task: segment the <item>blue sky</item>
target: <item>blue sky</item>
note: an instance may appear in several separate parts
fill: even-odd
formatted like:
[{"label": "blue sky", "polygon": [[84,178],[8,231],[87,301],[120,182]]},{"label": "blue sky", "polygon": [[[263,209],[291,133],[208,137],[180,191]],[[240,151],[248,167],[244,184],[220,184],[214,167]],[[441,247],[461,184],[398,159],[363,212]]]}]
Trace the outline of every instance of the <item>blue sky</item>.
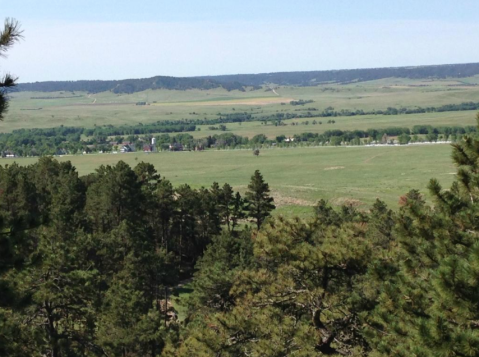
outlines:
[{"label": "blue sky", "polygon": [[12,50],[7,59],[0,59],[0,68],[19,76],[21,81],[136,78],[158,75],[187,76],[217,74],[312,70],[470,62],[479,61],[479,47],[476,43],[479,36],[479,1],[465,0],[334,0],[298,0],[294,1],[250,0],[179,0],[175,1],[149,0],[138,2],[122,0],[42,0],[0,0],[0,17],[13,17],[22,22],[25,39]]}]

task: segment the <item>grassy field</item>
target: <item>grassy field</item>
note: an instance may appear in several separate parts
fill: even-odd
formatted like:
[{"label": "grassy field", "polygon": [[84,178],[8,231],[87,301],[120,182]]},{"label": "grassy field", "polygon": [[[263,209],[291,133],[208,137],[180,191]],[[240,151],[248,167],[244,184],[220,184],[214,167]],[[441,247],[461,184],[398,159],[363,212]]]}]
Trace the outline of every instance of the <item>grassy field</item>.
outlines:
[{"label": "grassy field", "polygon": [[[306,215],[321,197],[337,204],[349,202],[366,209],[377,197],[396,207],[399,196],[413,188],[424,190],[430,177],[436,177],[446,185],[451,183],[455,171],[450,158],[451,148],[447,145],[398,147],[335,147],[262,150],[260,157],[254,157],[250,151],[217,151],[146,154],[142,153],[93,155],[64,157],[59,160],[71,160],[81,174],[87,174],[102,164],[113,164],[121,159],[133,166],[140,161],[152,162],[161,174],[176,185],[187,183],[194,187],[209,186],[215,181],[222,183],[228,182],[243,193],[254,170],[259,168],[269,182],[278,207],[277,213]],[[228,92],[223,89],[175,91],[165,90],[152,90],[131,94],[65,92],[49,93],[18,92],[12,95],[10,110],[4,122],[0,123],[0,133],[22,128],[39,128],[65,126],[92,127],[96,125],[116,125],[154,122],[161,120],[217,118],[218,114],[246,112],[261,116],[284,112],[301,114],[313,107],[321,111],[330,106],[336,109],[359,109],[368,110],[392,107],[435,106],[479,100],[479,76],[461,79],[432,80],[387,79],[343,85],[327,84],[314,87],[265,87],[259,90],[235,91]],[[226,124],[228,132],[250,137],[260,133],[272,138],[279,135],[290,136],[305,132],[319,133],[332,129],[346,130],[380,128],[395,126],[410,127],[420,124],[437,126],[456,125],[475,125],[475,111],[462,111],[392,116],[372,115],[334,118],[336,124],[327,124],[327,118],[320,118],[322,125],[312,125],[313,119],[291,119],[284,123],[297,122],[301,125],[276,126],[252,122]],[[199,125],[200,130],[190,133],[197,138],[220,133]],[[315,101],[302,107],[289,105],[290,101],[299,99]],[[31,164],[36,159],[16,159],[21,164]],[[134,104],[143,100],[151,105],[139,106]],[[49,99],[38,99],[38,97],[60,97]],[[5,158],[3,164],[12,162]],[[301,124],[308,120],[310,125]]]},{"label": "grassy field", "polygon": [[[122,160],[133,166],[142,161],[153,163],[162,176],[170,180],[176,185],[187,183],[193,187],[210,186],[215,180],[221,184],[228,182],[239,192],[244,192],[251,176],[256,169],[260,170],[269,184],[278,207],[277,213],[289,215],[294,214],[304,215],[311,212],[311,207],[321,198],[328,199],[334,204],[351,203],[367,209],[378,197],[396,208],[399,196],[414,188],[426,193],[426,186],[430,178],[435,177],[447,187],[453,181],[455,169],[451,160],[451,146],[438,144],[401,147],[330,147],[262,150],[259,157],[254,157],[249,150],[214,151],[198,152],[163,152],[156,154],[146,154],[142,153],[93,155],[62,157],[61,161],[71,160],[81,174],[86,174],[93,171],[100,165],[113,164]],[[37,159],[15,159],[20,164],[25,165],[35,162]],[[13,159],[2,159],[2,164],[12,163]]]},{"label": "grassy field", "polygon": [[[397,115],[372,115],[341,117],[334,117],[336,124],[327,124],[328,118],[316,118],[317,121],[322,121],[323,124],[312,125],[313,119],[298,119],[284,120],[285,126],[275,126],[270,122],[266,125],[257,121],[241,123],[234,123],[226,124],[227,131],[237,135],[251,137],[260,133],[272,139],[279,135],[291,136],[307,132],[318,133],[333,129],[348,130],[357,130],[378,129],[396,126],[412,128],[415,125],[450,126],[458,125],[459,126],[476,125],[476,111],[462,111],[458,112],[451,112]],[[221,133],[216,130],[210,130],[208,125],[198,125],[199,131],[189,133],[195,137],[200,138]],[[299,123],[300,125],[290,125],[292,122]],[[301,124],[308,120],[308,125]]]},{"label": "grassy field", "polygon": [[[208,118],[212,119],[217,118],[217,113],[251,112],[260,115],[268,115],[280,112],[300,114],[310,108],[315,108],[321,111],[330,106],[338,110],[345,109],[353,110],[358,109],[368,110],[395,107],[435,106],[470,101],[477,101],[479,97],[479,86],[469,86],[479,83],[479,76],[469,78],[442,80],[430,80],[388,79],[344,85],[334,84],[327,84],[314,87],[276,87],[274,92],[268,87],[259,90],[233,91],[229,92],[223,89],[175,91],[167,90],[152,90],[131,94],[116,94],[109,92],[90,94],[83,92],[56,92],[52,93],[38,92],[20,92],[12,94],[10,111],[4,122],[0,124],[0,132],[6,132],[21,128],[40,128],[60,126],[73,126],[90,127],[108,124],[116,125],[155,122],[159,120],[168,120]],[[408,119],[394,116],[385,118],[375,118],[351,119],[349,127],[369,125],[381,125],[381,121],[388,121],[387,125],[395,125],[400,122],[413,124],[413,118]],[[293,107],[288,102],[300,99],[315,101],[303,107]],[[447,125],[457,121],[457,115],[448,113],[443,119]],[[431,119],[426,115],[415,117],[419,121]],[[151,105],[141,106],[134,105],[140,101],[146,101]],[[56,97],[52,99],[38,99],[38,97]]]}]

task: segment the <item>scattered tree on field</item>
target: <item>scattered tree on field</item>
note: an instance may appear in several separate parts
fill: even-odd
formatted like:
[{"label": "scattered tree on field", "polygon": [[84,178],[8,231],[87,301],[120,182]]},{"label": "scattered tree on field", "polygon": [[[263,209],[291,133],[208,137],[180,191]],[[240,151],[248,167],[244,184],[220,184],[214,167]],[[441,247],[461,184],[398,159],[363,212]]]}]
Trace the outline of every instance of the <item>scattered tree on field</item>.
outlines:
[{"label": "scattered tree on field", "polygon": [[399,144],[404,145],[408,144],[411,140],[411,136],[405,133],[404,133],[399,136],[398,137]]}]

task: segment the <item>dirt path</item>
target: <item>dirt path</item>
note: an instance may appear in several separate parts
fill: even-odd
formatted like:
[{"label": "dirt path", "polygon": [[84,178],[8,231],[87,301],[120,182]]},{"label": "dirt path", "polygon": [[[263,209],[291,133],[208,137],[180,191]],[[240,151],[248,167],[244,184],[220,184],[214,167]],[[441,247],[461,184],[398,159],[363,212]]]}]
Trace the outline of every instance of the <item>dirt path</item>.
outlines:
[{"label": "dirt path", "polygon": [[368,163],[374,159],[380,156],[384,155],[384,153],[383,153],[381,154],[380,154],[373,156],[369,158],[364,161],[365,164]]}]

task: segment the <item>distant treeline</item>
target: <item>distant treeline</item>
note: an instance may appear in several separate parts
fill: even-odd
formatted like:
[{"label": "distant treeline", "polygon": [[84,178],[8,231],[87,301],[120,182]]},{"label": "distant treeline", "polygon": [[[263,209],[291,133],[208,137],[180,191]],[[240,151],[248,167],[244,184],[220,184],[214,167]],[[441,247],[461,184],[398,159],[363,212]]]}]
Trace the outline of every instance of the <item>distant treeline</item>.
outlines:
[{"label": "distant treeline", "polygon": [[381,68],[342,70],[318,71],[292,72],[285,72],[254,74],[226,75],[199,77],[206,79],[215,80],[219,82],[225,83],[237,81],[246,85],[262,85],[266,83],[272,83],[280,85],[314,86],[319,84],[330,83],[346,83],[367,81],[388,78],[405,78],[416,79],[445,78],[452,77],[461,78],[473,76],[479,74],[479,63],[470,63],[468,64],[455,64],[409,67]]},{"label": "distant treeline", "polygon": [[11,134],[7,133],[0,133],[0,137],[12,135],[22,135],[26,136],[31,135],[35,136],[38,135],[47,137],[60,136],[66,137],[71,134],[76,134],[90,136],[117,136],[136,135],[158,133],[167,133],[191,131],[195,131],[196,127],[194,124],[182,123],[171,124],[164,122],[157,122],[152,124],[139,124],[131,126],[118,126],[118,127],[111,125],[99,126],[94,128],[66,127],[62,126],[54,128],[38,129],[22,129],[14,130]]},{"label": "distant treeline", "polygon": [[[19,156],[39,156],[69,153],[73,154],[87,150],[90,145],[101,145],[101,148],[107,151],[111,151],[112,147],[107,137],[118,136],[117,140],[122,142],[124,136],[135,137],[135,136],[156,133],[176,133],[186,131],[195,131],[196,126],[191,124],[170,125],[161,123],[157,124],[126,126],[117,127],[109,126],[90,128],[62,127],[43,129],[22,129],[16,130],[11,133],[0,133],[0,150],[4,155],[10,153]],[[82,135],[92,138],[82,140]]]},{"label": "distant treeline", "polygon": [[[263,134],[258,134],[251,139],[230,133],[224,133],[215,135],[200,139],[196,139],[191,135],[186,133],[175,136],[164,134],[157,138],[160,148],[163,143],[178,143],[190,148],[198,147],[223,149],[230,148],[255,148],[274,145],[287,146],[301,145],[301,143],[309,143],[315,145],[332,145],[334,146],[343,144],[352,145],[359,145],[373,142],[386,144],[391,143],[390,137],[398,137],[397,141],[401,144],[406,144],[410,142],[417,142],[426,141],[433,142],[441,139],[455,141],[459,139],[462,135],[476,133],[478,129],[474,126],[468,126],[464,127],[456,126],[434,127],[427,125],[416,125],[412,129],[400,127],[392,127],[381,129],[375,129],[346,131],[334,129],[335,130],[328,130],[323,133],[315,133],[307,132],[290,136],[281,135],[273,139],[269,139]],[[421,135],[426,137],[419,137]]]},{"label": "distant treeline", "polygon": [[[334,110],[334,108],[330,107],[320,112],[302,114],[302,117],[330,117],[351,116],[374,115],[392,115],[417,114],[439,112],[461,111],[474,110],[479,110],[479,102],[464,102],[459,104],[448,104],[437,107],[425,107],[407,108],[403,107],[401,108],[389,107],[384,110],[372,110],[368,111],[360,110],[350,110],[346,109],[338,110]],[[309,108],[308,111],[314,111],[314,108]]]},{"label": "distant treeline", "polygon": [[[28,129],[17,130],[11,133],[0,134],[0,151],[3,155],[28,156],[36,156],[74,154],[85,152],[108,152],[120,150],[125,141],[135,150],[140,151],[151,143],[152,137],[156,138],[157,150],[171,150],[170,144],[174,146],[174,150],[234,149],[267,147],[276,145],[280,146],[311,145],[360,145],[366,143],[391,143],[390,137],[398,137],[397,141],[401,144],[406,144],[410,142],[446,140],[456,141],[465,134],[476,133],[477,129],[473,126],[462,127],[458,126],[433,127],[428,125],[416,125],[411,129],[404,127],[392,127],[381,129],[375,129],[346,131],[334,129],[319,133],[306,132],[287,137],[283,135],[278,136],[274,139],[269,139],[263,134],[259,134],[251,138],[241,136],[226,132],[198,139],[187,133],[182,133],[171,135],[166,131],[156,135],[146,132],[140,134],[134,130],[126,134],[117,134],[123,132],[118,128],[101,128],[89,129],[64,127],[49,129]],[[82,139],[82,134],[89,137]]]},{"label": "distant treeline", "polygon": [[62,81],[51,81],[45,82],[23,83],[18,85],[18,91],[25,91],[49,92],[64,91],[71,91],[69,92],[82,91],[92,93],[96,93],[108,91],[115,93],[126,93],[128,94],[153,89],[185,90],[192,89],[200,89],[205,90],[217,88],[223,88],[229,91],[236,90],[245,91],[246,89],[244,85],[236,81],[231,81],[227,83],[221,83],[215,80],[200,78],[183,78],[160,76],[150,78],[103,81],[98,80]]},{"label": "distant treeline", "polygon": [[174,124],[170,124],[160,121],[153,124],[143,124],[131,126],[121,126],[117,127],[112,125],[87,129],[83,129],[83,133],[88,136],[115,136],[136,135],[158,133],[171,133],[178,132],[195,131],[196,127],[194,124],[178,122]]},{"label": "distant treeline", "polygon": [[290,103],[292,106],[296,106],[300,105],[302,106],[309,103],[313,103],[315,101],[311,100],[298,100],[296,101],[290,101]]},{"label": "distant treeline", "polygon": [[259,113],[247,112],[225,113],[217,113],[218,118],[205,118],[172,120],[161,121],[170,125],[178,125],[187,123],[197,125],[212,125],[232,123],[250,122],[255,121],[271,122],[280,125],[284,125],[283,120],[310,118],[344,117],[370,115],[394,115],[415,114],[441,112],[456,111],[479,110],[479,102],[466,102],[458,104],[449,104],[437,107],[431,107],[401,108],[389,107],[384,110],[372,110],[368,111],[360,110],[350,110],[346,109],[336,110],[331,106],[321,111],[315,108],[308,108],[299,112],[280,112],[267,115],[262,115]]}]

